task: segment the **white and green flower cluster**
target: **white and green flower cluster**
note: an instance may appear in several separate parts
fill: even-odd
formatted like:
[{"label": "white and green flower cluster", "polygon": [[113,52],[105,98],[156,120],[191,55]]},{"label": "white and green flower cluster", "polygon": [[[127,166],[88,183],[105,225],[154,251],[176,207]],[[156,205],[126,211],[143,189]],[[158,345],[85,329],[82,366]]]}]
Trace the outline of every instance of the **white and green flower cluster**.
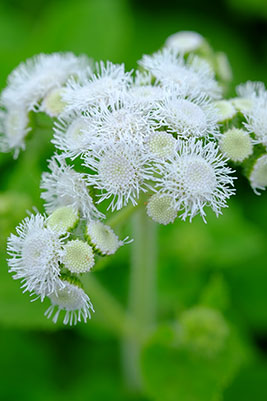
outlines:
[{"label": "white and green flower cluster", "polygon": [[107,255],[114,254],[125,242],[120,240],[111,228],[99,221],[86,221],[80,219],[77,210],[71,206],[62,206],[47,217],[38,213],[26,218],[16,229],[17,235],[11,234],[8,240],[7,250],[10,257],[8,261],[10,273],[14,273],[14,279],[21,280],[23,292],[27,291],[37,299],[43,301],[46,296],[51,300],[51,305],[45,313],[50,318],[56,308],[53,321],[57,321],[60,311],[65,311],[64,324],[75,324],[83,319],[85,323],[94,310],[90,300],[82,288],[80,278],[82,274],[90,272],[94,266],[96,254]]},{"label": "white and green flower cluster", "polygon": [[[108,255],[114,253],[124,242],[119,240],[110,228],[101,222],[108,213],[113,213],[129,205],[147,204],[147,215],[156,222],[166,225],[179,218],[192,220],[198,214],[205,220],[205,208],[210,207],[218,216],[227,205],[227,201],[234,192],[234,171],[228,164],[241,164],[254,190],[263,189],[267,186],[267,92],[261,83],[248,83],[237,88],[238,97],[227,100],[223,98],[223,89],[232,74],[224,53],[214,53],[202,36],[193,32],[180,32],[168,38],[164,47],[154,54],[142,56],[137,71],[126,72],[124,66],[111,63],[94,63],[84,56],[77,57],[70,53],[64,54],[40,55],[23,63],[10,74],[7,85],[0,97],[1,112],[0,117],[0,144],[3,151],[14,151],[15,158],[25,146],[27,136],[31,128],[28,112],[44,112],[54,120],[54,135],[52,141],[58,151],[49,162],[49,172],[43,173],[41,185],[47,217],[37,215],[27,219],[18,229],[18,236],[11,235],[9,241],[10,271],[23,281],[23,288],[42,298],[49,296],[53,305],[46,314],[51,315],[56,305],[66,311],[65,323],[89,317],[92,306],[77,283],[77,276],[89,271],[94,264],[94,253]],[[38,242],[46,235],[53,245],[37,246]]]}]

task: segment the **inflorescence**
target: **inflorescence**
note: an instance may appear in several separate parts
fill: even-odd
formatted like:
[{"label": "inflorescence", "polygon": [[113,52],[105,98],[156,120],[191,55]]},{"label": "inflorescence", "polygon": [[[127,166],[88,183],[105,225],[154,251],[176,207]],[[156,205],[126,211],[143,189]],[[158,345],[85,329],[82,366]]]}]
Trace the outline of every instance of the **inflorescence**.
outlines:
[{"label": "inflorescence", "polygon": [[101,62],[95,64],[85,56],[77,57],[70,53],[41,54],[20,64],[10,75],[6,87],[0,96],[0,145],[3,152],[13,151],[15,158],[24,149],[31,127],[32,113],[44,112],[54,120],[54,133],[52,141],[57,151],[48,164],[49,171],[43,173],[41,183],[46,215],[32,214],[17,227],[17,235],[11,234],[8,241],[9,267],[15,278],[21,280],[23,290],[40,299],[50,298],[51,305],[45,314],[49,317],[55,314],[52,321],[56,322],[60,311],[65,311],[64,324],[90,319],[93,307],[81,284],[80,277],[93,269],[97,255],[105,256],[113,254],[129,240],[120,241],[112,228],[102,222],[107,215],[131,204],[135,206],[141,202],[145,204],[148,216],[156,222],[165,225],[179,219],[191,221],[198,213],[206,223],[205,207],[210,207],[218,217],[234,192],[234,166],[241,167],[255,192],[265,189],[267,182],[267,91],[262,83],[249,82],[237,88],[237,97],[229,99],[222,98],[226,83],[231,75],[226,57],[214,53],[201,35],[193,32],[180,32],[168,38],[164,47],[154,54],[142,56],[137,71],[126,72],[124,66]]}]

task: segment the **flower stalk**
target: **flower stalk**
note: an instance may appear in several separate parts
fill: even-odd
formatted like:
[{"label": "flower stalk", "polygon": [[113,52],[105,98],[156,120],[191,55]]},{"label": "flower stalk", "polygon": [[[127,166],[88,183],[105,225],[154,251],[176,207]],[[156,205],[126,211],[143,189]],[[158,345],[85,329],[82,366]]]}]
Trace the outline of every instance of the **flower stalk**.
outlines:
[{"label": "flower stalk", "polygon": [[142,387],[140,368],[140,354],[142,343],[146,336],[153,328],[156,322],[156,298],[157,276],[157,245],[156,224],[147,217],[146,212],[144,208],[140,208],[132,217],[133,237],[136,239],[132,245],[129,297],[129,304],[128,306],[129,312],[134,318],[139,330],[144,334],[141,339],[132,336],[124,339],[122,345],[123,367],[126,381],[129,387],[134,390],[138,390]]}]

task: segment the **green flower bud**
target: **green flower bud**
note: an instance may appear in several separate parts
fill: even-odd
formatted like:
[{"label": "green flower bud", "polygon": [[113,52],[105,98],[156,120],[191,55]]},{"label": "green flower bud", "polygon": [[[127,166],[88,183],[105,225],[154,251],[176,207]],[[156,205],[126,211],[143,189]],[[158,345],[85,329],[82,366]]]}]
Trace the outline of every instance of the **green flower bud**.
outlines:
[{"label": "green flower bud", "polygon": [[164,159],[169,157],[172,156],[175,150],[176,141],[174,137],[170,134],[166,132],[156,132],[149,138],[148,145],[149,149],[151,153],[157,157]]},{"label": "green flower bud", "polygon": [[72,240],[67,242],[64,248],[65,254],[63,258],[63,262],[66,268],[73,273],[80,273],[89,272],[95,263],[93,250],[91,246],[85,242],[77,239],[78,240]]},{"label": "green flower bud", "polygon": [[237,112],[235,108],[230,101],[225,100],[221,100],[214,103],[214,104],[218,111],[218,122],[223,122],[229,120],[233,118]]},{"label": "green flower bud", "polygon": [[51,117],[56,117],[63,112],[64,109],[66,105],[63,101],[61,97],[62,92],[62,88],[57,88],[52,90],[44,97],[41,109],[47,114]]},{"label": "green flower bud", "polygon": [[90,244],[92,245],[96,252],[102,255],[110,255],[115,253],[119,247],[125,243],[122,241],[120,241],[118,237],[114,232],[108,225],[104,225],[101,221],[92,221],[87,224],[86,231],[86,235]]},{"label": "green flower bud", "polygon": [[148,216],[152,218],[155,222],[165,225],[166,225],[173,222],[177,216],[177,212],[172,205],[172,197],[168,195],[162,195],[158,193],[152,196],[149,200],[147,206],[147,212]]},{"label": "green flower bud", "polygon": [[66,206],[56,209],[48,218],[47,225],[49,227],[55,231],[64,233],[65,232],[70,230],[74,228],[77,223],[79,219],[78,212],[75,210],[70,206]]},{"label": "green flower bud", "polygon": [[253,146],[252,141],[249,134],[245,131],[241,129],[234,129],[227,130],[222,136],[220,142],[220,148],[223,153],[231,160],[235,162],[242,162],[249,156],[253,153]]}]

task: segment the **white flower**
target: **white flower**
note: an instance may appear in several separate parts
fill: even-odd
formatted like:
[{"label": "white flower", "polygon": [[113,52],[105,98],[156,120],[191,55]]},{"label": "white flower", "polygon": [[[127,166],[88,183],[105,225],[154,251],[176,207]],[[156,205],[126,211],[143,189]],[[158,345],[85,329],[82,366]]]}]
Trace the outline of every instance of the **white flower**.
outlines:
[{"label": "white flower", "polygon": [[132,80],[131,73],[126,73],[123,64],[119,65],[115,65],[108,61],[106,65],[101,61],[96,67],[97,73],[95,74],[88,74],[84,79],[79,82],[73,79],[69,80],[63,92],[62,97],[63,101],[67,104],[66,111],[85,111],[92,105],[98,103],[99,101],[103,101],[107,103],[117,94],[126,90]]},{"label": "white flower", "polygon": [[147,70],[160,82],[167,86],[170,85],[176,85],[178,91],[189,95],[196,92],[201,93],[215,99],[219,98],[221,94],[221,90],[214,78],[214,74],[207,62],[196,56],[190,56],[186,62],[183,57],[171,49],[165,48],[163,50],[153,54],[152,56],[145,55],[139,63],[143,68]]},{"label": "white flower", "polygon": [[85,132],[87,128],[87,123],[85,119],[81,114],[74,113],[64,115],[64,117],[60,117],[54,126],[54,137],[51,142],[60,150],[62,151],[65,157],[70,157],[74,158],[78,156],[82,153],[88,150],[90,144],[92,139],[90,135]]},{"label": "white flower", "polygon": [[98,203],[110,198],[112,198],[111,202],[108,208],[119,210],[130,201],[136,205],[141,191],[145,192],[150,188],[149,181],[153,179],[153,170],[149,159],[140,143],[134,141],[130,142],[122,141],[111,141],[104,144],[102,148],[94,150],[86,155],[84,159],[84,166],[93,170],[95,174],[88,174],[87,179],[88,183],[96,189],[100,190]]},{"label": "white flower", "polygon": [[199,33],[191,31],[180,31],[168,37],[165,43],[166,47],[170,48],[182,53],[186,53],[194,51],[198,49],[205,43],[204,39]]},{"label": "white flower", "polygon": [[106,225],[99,221],[92,221],[87,224],[86,229],[86,235],[89,242],[98,253],[102,255],[110,255],[115,253],[119,247],[125,244],[125,240],[121,242],[118,237],[110,227]]},{"label": "white flower", "polygon": [[0,148],[2,152],[8,152],[14,149],[14,158],[18,158],[17,157],[21,149],[24,150],[25,148],[25,138],[31,129],[28,125],[29,123],[28,114],[26,110],[22,107],[18,106],[14,106],[9,109],[5,111],[0,111]]},{"label": "white flower", "polygon": [[114,100],[109,103],[108,105],[103,102],[99,102],[98,107],[92,107],[86,112],[84,122],[85,120],[86,127],[83,131],[88,142],[90,142],[92,146],[88,146],[88,150],[96,147],[99,143],[100,145],[109,140],[126,140],[130,141],[134,139],[141,141],[152,132],[151,126],[153,122],[149,112],[151,108],[147,104],[147,107],[136,102],[131,96],[125,95],[121,99],[114,96]]},{"label": "white flower", "polygon": [[176,219],[177,215],[177,211],[173,206],[173,201],[172,196],[158,193],[155,193],[149,200],[147,204],[147,213],[149,217],[150,217],[156,222],[160,224],[166,225],[173,222]]},{"label": "white flower", "polygon": [[260,143],[267,147],[267,92],[265,86],[262,82],[253,82],[249,81],[246,83],[238,86],[236,90],[238,94],[245,103],[246,107],[240,110],[244,113],[246,120],[244,125],[249,132],[255,134],[255,143]]},{"label": "white flower", "polygon": [[147,72],[136,71],[135,79],[133,85],[129,86],[128,92],[134,99],[138,103],[142,105],[150,105],[154,104],[160,100],[164,98],[166,92],[162,86],[154,84],[152,84],[153,78],[151,74]]},{"label": "white flower", "polygon": [[253,153],[253,145],[249,133],[241,129],[232,128],[224,132],[220,139],[220,150],[224,153],[226,157],[236,162],[242,162],[249,156]]},{"label": "white flower", "polygon": [[259,195],[260,194],[257,190],[259,189],[264,191],[267,185],[267,155],[265,154],[263,155],[257,159],[254,165],[249,178],[251,185],[255,193]]},{"label": "white flower", "polygon": [[210,135],[214,136],[218,135],[217,116],[217,111],[215,107],[205,96],[189,97],[186,98],[182,96],[172,93],[170,96],[166,96],[165,100],[160,103],[153,113],[153,117],[159,123],[155,126],[159,128],[163,126],[167,131],[176,133],[178,137],[182,137],[186,138],[190,136],[201,137],[206,137]]},{"label": "white flower", "polygon": [[217,216],[221,213],[221,208],[226,206],[226,200],[234,193],[234,189],[230,188],[233,184],[233,179],[230,175],[233,171],[227,166],[225,161],[213,142],[203,145],[202,141],[192,138],[186,141],[179,140],[178,150],[176,155],[168,160],[157,163],[157,169],[159,174],[158,181],[156,185],[161,193],[172,196],[174,208],[181,213],[180,216],[184,221],[188,215],[190,222],[194,216],[200,213],[205,222],[205,215],[204,206],[210,206]]},{"label": "white flower", "polygon": [[65,314],[63,322],[65,325],[70,324],[70,325],[74,324],[75,325],[83,319],[85,323],[91,318],[90,310],[94,312],[93,306],[89,298],[82,288],[79,287],[64,280],[63,282],[63,288],[59,289],[54,293],[49,296],[52,304],[47,310],[45,314],[49,319],[54,312],[55,309],[57,309],[55,314],[53,318],[53,322],[56,323],[58,319],[60,312],[64,310]]},{"label": "white flower", "polygon": [[62,86],[70,76],[78,77],[82,76],[88,63],[87,58],[83,57],[77,57],[70,53],[54,53],[49,55],[43,54],[34,57],[19,65],[8,77],[8,85],[3,91],[1,95],[1,103],[7,107],[15,104],[24,105],[29,110],[38,109],[38,102],[53,89]]},{"label": "white flower", "polygon": [[8,261],[9,268],[9,272],[16,274],[12,278],[22,280],[22,288],[26,291],[34,293],[43,300],[45,296],[49,295],[64,286],[59,279],[60,273],[59,263],[62,263],[62,259],[64,254],[63,247],[63,242],[66,237],[61,236],[46,225],[46,220],[42,215],[38,214],[26,218],[16,229],[18,235],[11,234],[9,238],[7,247],[8,253],[11,257]]},{"label": "white flower", "polygon": [[246,83],[238,85],[236,89],[236,91],[239,97],[244,98],[250,98],[261,97],[265,92],[265,87],[264,83],[260,82],[247,81]]},{"label": "white flower", "polygon": [[89,193],[89,188],[86,179],[86,175],[76,172],[71,166],[67,165],[65,160],[55,156],[49,163],[49,168],[51,173],[46,172],[42,174],[41,188],[45,190],[40,196],[46,201],[45,207],[48,214],[49,214],[59,207],[64,206],[71,206],[76,210],[80,212],[81,216],[89,220],[97,218],[102,218],[105,216],[97,210]]},{"label": "white flower", "polygon": [[253,100],[253,105],[251,111],[245,112],[246,123],[243,124],[249,132],[255,134],[255,142],[264,145],[267,149],[267,91],[265,96],[261,97]]}]

